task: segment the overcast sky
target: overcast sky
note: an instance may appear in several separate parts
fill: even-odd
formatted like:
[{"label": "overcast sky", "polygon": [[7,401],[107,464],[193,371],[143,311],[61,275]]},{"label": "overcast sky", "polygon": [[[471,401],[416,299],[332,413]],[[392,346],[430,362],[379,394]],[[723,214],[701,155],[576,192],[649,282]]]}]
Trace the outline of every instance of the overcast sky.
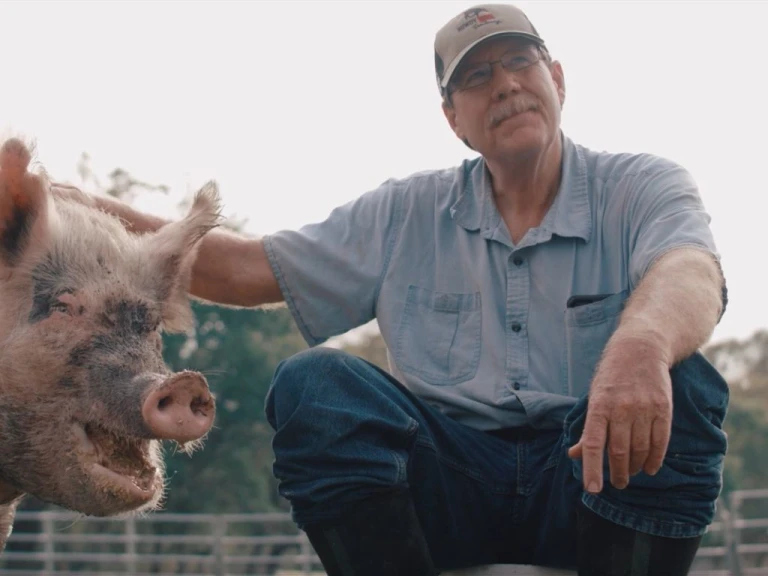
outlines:
[{"label": "overcast sky", "polygon": [[[151,193],[137,200],[142,209],[171,215],[176,202],[210,178],[219,181],[227,215],[249,219],[248,231],[262,234],[323,219],[331,209],[392,177],[403,177],[416,171],[451,166],[472,155],[452,134],[442,114],[434,78],[432,45],[436,29],[471,2],[64,2],[0,3],[0,60],[0,126],[35,137],[40,161],[55,178],[79,183],[76,167],[83,151],[90,155],[93,169],[103,178],[118,165],[143,180],[171,186],[169,197]],[[577,142],[598,150],[652,152],[683,163],[699,181],[729,282],[731,304],[713,339],[745,338],[768,325],[765,240],[768,187],[765,179],[768,120],[766,68],[768,6],[766,2],[519,2],[564,67],[567,92],[562,129]]]}]

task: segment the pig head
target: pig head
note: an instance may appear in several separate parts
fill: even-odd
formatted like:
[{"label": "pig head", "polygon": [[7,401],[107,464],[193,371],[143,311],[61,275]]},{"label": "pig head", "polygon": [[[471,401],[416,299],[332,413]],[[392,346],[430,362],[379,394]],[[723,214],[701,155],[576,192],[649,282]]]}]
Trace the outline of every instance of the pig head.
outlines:
[{"label": "pig head", "polygon": [[[215,415],[214,401],[202,374],[192,372],[170,373],[162,358],[161,332],[185,330],[193,321],[187,290],[199,240],[219,222],[219,197],[213,183],[199,190],[186,217],[153,233],[139,236],[128,233],[118,219],[85,204],[52,194],[46,175],[30,171],[31,149],[19,139],[10,139],[0,147],[0,505],[11,513],[23,493],[85,514],[101,516],[155,508],[162,497],[165,481],[159,440],[169,439],[191,450],[209,431]],[[6,538],[0,533],[0,551]]]}]

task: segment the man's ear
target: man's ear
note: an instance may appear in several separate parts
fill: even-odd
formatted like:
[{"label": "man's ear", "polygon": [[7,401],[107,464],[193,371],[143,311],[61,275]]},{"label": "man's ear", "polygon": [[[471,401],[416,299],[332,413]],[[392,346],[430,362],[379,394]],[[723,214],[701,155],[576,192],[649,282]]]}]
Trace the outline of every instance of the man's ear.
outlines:
[{"label": "man's ear", "polygon": [[552,76],[558,95],[561,107],[562,108],[565,102],[566,92],[564,74],[561,63],[558,61],[553,61],[550,66]]}]

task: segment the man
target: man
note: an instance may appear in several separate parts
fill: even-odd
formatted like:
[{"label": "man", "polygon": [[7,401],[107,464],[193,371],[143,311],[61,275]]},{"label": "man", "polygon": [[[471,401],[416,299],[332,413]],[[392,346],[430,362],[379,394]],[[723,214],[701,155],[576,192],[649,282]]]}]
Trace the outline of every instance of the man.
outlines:
[{"label": "man", "polygon": [[[216,302],[247,307],[285,301],[311,348],[281,363],[276,372],[265,410],[274,430],[275,472],[298,525],[306,531],[330,576],[428,576],[452,568],[493,563],[522,563],[577,568],[581,575],[686,574],[715,509],[726,445],[722,425],[728,398],[727,384],[697,350],[707,340],[725,308],[725,289],[715,246],[695,183],[681,166],[651,155],[597,153],[575,144],[560,131],[560,116],[565,97],[564,72],[526,16],[512,5],[484,5],[460,13],[436,34],[436,73],[446,118],[457,137],[481,155],[457,167],[390,181],[333,212],[324,222],[254,240],[225,233],[211,233],[203,242],[192,283],[192,294]],[[391,355],[393,377],[356,357],[314,345],[376,318]],[[103,198],[100,205],[124,217],[136,231],[154,230],[164,222]]]}]

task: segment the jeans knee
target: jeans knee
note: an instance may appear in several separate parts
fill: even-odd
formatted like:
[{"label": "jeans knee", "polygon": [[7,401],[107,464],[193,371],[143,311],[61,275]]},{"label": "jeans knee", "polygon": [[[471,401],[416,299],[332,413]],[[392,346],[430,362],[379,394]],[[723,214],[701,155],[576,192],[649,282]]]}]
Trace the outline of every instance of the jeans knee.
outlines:
[{"label": "jeans knee", "polygon": [[670,372],[673,388],[673,403],[675,410],[675,417],[679,420],[690,420],[690,427],[696,427],[706,423],[718,428],[722,428],[729,402],[729,386],[723,377],[707,359],[701,353],[697,352],[674,367]]},{"label": "jeans knee", "polygon": [[305,400],[308,392],[312,393],[322,382],[323,388],[337,381],[333,374],[338,373],[347,354],[339,350],[322,347],[315,347],[298,353],[281,361],[276,368],[265,402],[265,411],[269,422],[274,429],[289,418]]}]

